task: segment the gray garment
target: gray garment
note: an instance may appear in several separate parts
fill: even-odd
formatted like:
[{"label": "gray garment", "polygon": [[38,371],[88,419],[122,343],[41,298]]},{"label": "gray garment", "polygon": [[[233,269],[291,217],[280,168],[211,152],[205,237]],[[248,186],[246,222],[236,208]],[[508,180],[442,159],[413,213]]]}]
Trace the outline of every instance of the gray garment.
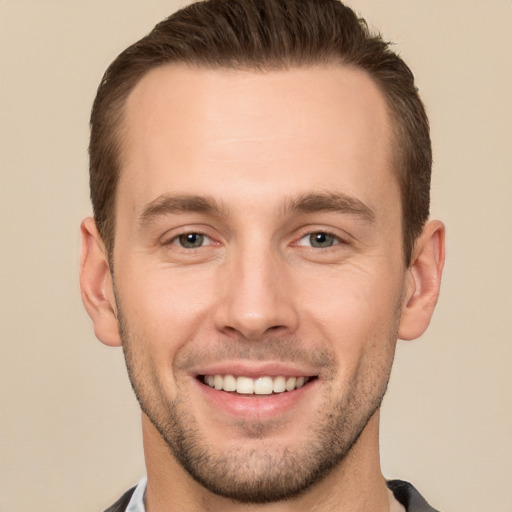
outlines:
[{"label": "gray garment", "polygon": [[[440,512],[430,506],[416,489],[416,488],[407,482],[399,480],[392,480],[387,482],[388,487],[393,493],[398,502],[399,502],[403,505],[407,512]],[[136,488],[134,487],[128,491],[114,504],[103,512],[127,512],[127,507]],[[140,491],[140,484],[146,485],[144,480],[138,485]]]}]

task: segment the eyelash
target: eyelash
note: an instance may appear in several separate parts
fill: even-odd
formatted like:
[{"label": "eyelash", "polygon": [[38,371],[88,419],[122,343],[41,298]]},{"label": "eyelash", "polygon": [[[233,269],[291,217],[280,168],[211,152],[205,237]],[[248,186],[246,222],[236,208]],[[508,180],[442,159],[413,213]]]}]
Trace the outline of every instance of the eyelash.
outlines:
[{"label": "eyelash", "polygon": [[[341,245],[347,245],[347,241],[336,234],[326,229],[317,229],[319,230],[309,231],[301,236],[293,245],[303,247],[307,247],[313,249],[330,249],[336,246]],[[319,235],[323,235],[327,240],[328,245],[321,247],[322,246],[315,247],[312,243],[314,237]],[[300,242],[306,239],[309,241],[309,244],[301,244]],[[322,240],[316,240],[319,244],[323,244]],[[331,243],[329,245],[329,239]]]},{"label": "eyelash", "polygon": [[[175,236],[165,243],[165,245],[175,245],[185,250],[189,250],[198,249],[210,245],[214,245],[215,241],[207,234],[201,231],[186,231]],[[193,247],[185,247],[182,242],[184,238],[190,236],[194,236],[194,235],[198,237],[202,237],[202,243],[206,240],[210,242],[204,245],[203,244]]]},{"label": "eyelash", "polygon": [[[292,246],[305,247],[313,249],[330,249],[338,245],[346,245],[347,241],[339,236],[327,230],[318,229],[320,230],[308,231],[303,234],[291,244]],[[186,231],[175,236],[165,243],[164,245],[174,245],[187,251],[198,249],[212,245],[221,245],[210,236],[202,231],[198,230],[196,231]],[[316,247],[312,245],[313,241],[312,237],[319,235],[324,235],[327,239],[327,245],[323,247],[320,246]],[[191,241],[192,246],[186,247],[184,244],[184,237],[195,236],[201,238],[200,245],[194,246],[194,240]],[[308,244],[299,243],[304,239],[308,239],[310,243]],[[317,240],[318,244],[322,244],[322,240]]]}]

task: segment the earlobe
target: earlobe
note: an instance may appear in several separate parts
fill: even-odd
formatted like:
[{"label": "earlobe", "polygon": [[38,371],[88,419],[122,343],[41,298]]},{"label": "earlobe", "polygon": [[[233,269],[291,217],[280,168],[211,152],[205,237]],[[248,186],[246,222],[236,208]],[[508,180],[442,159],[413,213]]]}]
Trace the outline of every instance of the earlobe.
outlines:
[{"label": "earlobe", "polygon": [[406,282],[403,306],[398,335],[400,339],[411,340],[421,336],[428,326],[438,299],[445,254],[445,227],[440,221],[430,221],[425,226],[415,244]]},{"label": "earlobe", "polygon": [[93,322],[96,336],[102,343],[111,346],[121,346],[121,340],[118,327],[116,306],[111,273],[104,245],[97,229],[95,221],[91,218],[86,218],[81,225],[81,248],[80,271],[80,284],[82,299],[84,305]]}]

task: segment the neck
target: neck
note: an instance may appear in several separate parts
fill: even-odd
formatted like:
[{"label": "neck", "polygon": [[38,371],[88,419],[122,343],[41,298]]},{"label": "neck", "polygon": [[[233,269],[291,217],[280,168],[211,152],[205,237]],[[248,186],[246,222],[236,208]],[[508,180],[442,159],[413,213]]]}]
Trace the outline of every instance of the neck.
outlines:
[{"label": "neck", "polygon": [[183,512],[271,512],[320,512],[388,512],[390,508],[390,497],[380,468],[379,451],[379,412],[377,411],[370,420],[357,441],[343,460],[320,481],[298,496],[284,501],[261,504],[244,504],[213,494],[198,483],[176,462],[168,447],[147,417],[143,414],[143,438],[148,481],[145,500],[146,512],[169,512],[179,510]]}]

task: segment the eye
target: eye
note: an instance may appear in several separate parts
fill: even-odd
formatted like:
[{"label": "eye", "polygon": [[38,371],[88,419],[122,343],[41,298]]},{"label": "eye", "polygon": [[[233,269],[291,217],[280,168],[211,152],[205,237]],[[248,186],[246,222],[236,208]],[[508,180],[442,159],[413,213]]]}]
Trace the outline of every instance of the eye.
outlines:
[{"label": "eye", "polygon": [[315,233],[310,233],[300,239],[298,245],[302,246],[306,246],[316,248],[327,248],[331,247],[340,243],[339,239],[335,236],[331,234],[324,232],[313,232]]},{"label": "eye", "polygon": [[173,244],[178,245],[186,249],[192,249],[202,247],[202,246],[211,244],[212,240],[207,236],[203,234],[191,232],[192,233],[185,233],[178,236],[172,241]]}]

